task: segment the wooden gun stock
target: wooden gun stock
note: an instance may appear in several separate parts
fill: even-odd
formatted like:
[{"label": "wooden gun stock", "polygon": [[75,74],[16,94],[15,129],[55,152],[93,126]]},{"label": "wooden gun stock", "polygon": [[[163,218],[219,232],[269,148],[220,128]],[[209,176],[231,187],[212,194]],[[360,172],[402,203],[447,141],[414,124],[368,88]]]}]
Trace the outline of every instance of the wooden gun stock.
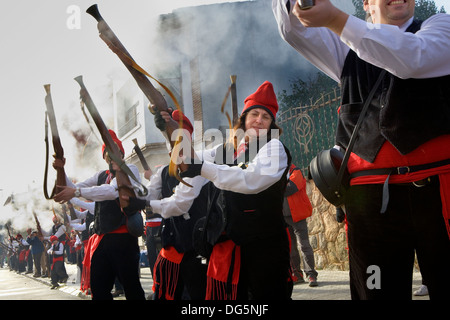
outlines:
[{"label": "wooden gun stock", "polygon": [[[118,57],[129,71],[148,100],[160,111],[164,111],[169,112],[167,103],[163,96],[152,84],[145,74],[140,70],[142,70],[136,63],[101,15],[96,4],[94,4],[85,11],[98,21],[97,27],[99,32],[99,36]],[[173,150],[178,141],[171,141],[172,133],[179,128],[178,123],[173,119],[166,123],[166,133]],[[178,166],[182,172],[188,169],[188,165],[181,162]],[[195,152],[191,146],[190,155],[191,160],[195,158]],[[173,162],[171,159],[171,168],[173,168]],[[184,183],[178,175],[177,177],[180,181]],[[172,175],[174,170],[169,170]]]},{"label": "wooden gun stock", "polygon": [[[52,134],[52,142],[54,151],[55,153],[53,158],[65,161],[64,160],[64,152],[59,135],[57,126],[56,117],[54,111],[52,99],[50,89],[50,84],[44,85],[46,93],[45,101],[46,105],[48,121],[49,121]],[[57,186],[66,186],[66,177],[64,168],[59,168],[59,167],[55,170],[57,171],[56,180],[55,186],[51,195],[50,198],[53,198],[54,194],[61,190]]]},{"label": "wooden gun stock", "polygon": [[38,233],[37,235],[40,240],[43,240],[43,235],[41,226],[36,213],[33,210],[33,215],[36,223],[37,233]]},{"label": "wooden gun stock", "polygon": [[[75,77],[75,79],[81,87],[80,92],[80,97],[85,104],[89,111],[100,133],[102,139],[105,144],[106,148],[113,158],[118,159],[122,159],[122,155],[119,148],[112,138],[92,99],[83,82],[82,76]],[[119,196],[120,206],[123,208],[128,206],[129,202],[121,197],[122,195],[126,195],[130,197],[136,197],[134,190],[132,188],[130,180],[127,174],[126,174],[121,170],[116,171],[116,178],[119,191]]]},{"label": "wooden gun stock", "polygon": [[235,75],[231,75],[230,77],[231,83],[230,90],[232,109],[233,126],[237,121],[239,116],[238,113],[237,95],[236,84],[236,80],[237,76]]},{"label": "wooden gun stock", "polygon": [[[101,15],[96,4],[94,4],[85,11],[95,18],[98,22],[97,26],[100,38],[104,41],[113,52],[117,54],[120,59],[136,81],[139,87],[150,102],[160,111],[168,111],[167,102],[159,91],[155,88],[147,77],[141,72],[136,69],[133,65],[134,60]],[[167,127],[169,136],[178,127],[177,122],[173,121],[167,125]]]}]

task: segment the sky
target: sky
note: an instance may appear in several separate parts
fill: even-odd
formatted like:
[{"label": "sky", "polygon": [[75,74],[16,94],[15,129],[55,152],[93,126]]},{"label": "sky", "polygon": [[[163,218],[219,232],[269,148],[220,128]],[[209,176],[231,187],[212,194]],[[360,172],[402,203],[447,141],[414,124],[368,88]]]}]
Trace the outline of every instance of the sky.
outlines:
[{"label": "sky", "polygon": [[[146,54],[151,49],[148,44],[153,28],[153,23],[159,14],[168,13],[177,8],[198,5],[228,2],[236,2],[241,0],[134,0],[126,1],[112,0],[82,1],[64,0],[3,0],[0,5],[0,29],[2,53],[0,61],[0,139],[2,150],[0,165],[0,202],[13,192],[19,193],[42,184],[45,161],[44,126],[45,114],[45,84],[50,84],[53,102],[66,158],[70,158],[71,147],[75,142],[73,137],[68,134],[67,128],[84,121],[79,105],[79,86],[72,78],[83,74],[84,82],[94,99],[101,99],[102,92],[97,93],[96,89],[106,85],[112,78],[117,79],[129,77],[129,73],[98,36],[95,19],[85,13],[86,9],[96,2],[102,15],[137,61],[144,61]],[[436,0],[439,9],[443,4],[450,13],[450,0]],[[48,188],[53,187],[50,181]]]},{"label": "sky", "polygon": [[448,0],[435,0],[435,3],[439,10],[443,5],[445,10],[448,13],[450,13],[450,1]]},{"label": "sky", "polygon": [[[75,122],[85,121],[79,107],[79,86],[72,78],[83,74],[84,83],[96,102],[96,88],[106,85],[111,78],[129,77],[128,73],[121,63],[98,36],[97,21],[84,11],[94,3],[98,4],[99,11],[137,61],[142,61],[148,46],[144,43],[153,29],[152,21],[160,14],[169,12],[180,7],[226,2],[234,2],[238,0],[133,0],[129,1],[109,0],[86,1],[46,0],[1,1],[0,22],[2,52],[0,66],[0,135],[2,150],[0,169],[0,196],[4,197],[10,194],[28,190],[29,186],[42,184],[45,159],[44,129],[45,125],[45,84],[50,84],[52,98],[66,159],[70,157],[70,146],[74,144],[74,138],[67,134],[65,129]],[[49,181],[49,189],[53,185]]]},{"label": "sky", "polygon": [[[2,50],[0,62],[0,145],[2,149],[0,160],[0,226],[9,221],[15,230],[24,230],[35,225],[31,213],[35,211],[45,231],[51,227],[51,209],[60,210],[59,206],[55,207],[54,202],[45,199],[43,191],[44,170],[46,161],[45,146],[45,85],[49,84],[60,137],[66,159],[66,171],[69,176],[76,173],[76,178],[82,180],[91,176],[98,170],[92,167],[79,174],[73,155],[80,152],[70,131],[77,127],[89,128],[80,108],[79,95],[80,86],[73,79],[81,74],[85,84],[101,114],[101,107],[112,108],[110,100],[106,100],[112,80],[118,82],[130,79],[130,74],[116,56],[98,36],[97,21],[84,11],[96,3],[101,14],[135,59],[145,68],[145,61],[151,58],[151,39],[155,29],[154,24],[160,14],[166,14],[177,8],[228,2],[238,2],[242,0],[131,0],[127,1],[113,0],[2,0],[0,4],[0,43]],[[47,188],[51,193],[55,180],[55,171],[51,166],[53,151],[50,128],[48,128],[50,148],[49,170]],[[16,204],[20,208],[17,212],[11,205],[3,205],[10,194],[14,194]],[[98,161],[103,165],[101,154],[98,150]]]}]

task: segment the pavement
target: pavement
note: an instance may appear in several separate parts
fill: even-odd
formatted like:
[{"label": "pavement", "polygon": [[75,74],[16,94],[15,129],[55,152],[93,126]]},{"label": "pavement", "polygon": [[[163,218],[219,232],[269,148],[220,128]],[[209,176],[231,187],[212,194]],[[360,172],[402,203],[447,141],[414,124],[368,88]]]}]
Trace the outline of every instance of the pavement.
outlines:
[{"label": "pavement", "polygon": [[[292,300],[351,300],[349,288],[349,276],[348,271],[317,270],[318,274],[317,280],[318,286],[314,287],[310,287],[308,283],[302,283],[294,285]],[[77,265],[66,263],[65,266],[69,277],[66,284],[62,284],[58,289],[67,293],[90,301],[91,297],[80,291],[80,284],[77,278]],[[149,267],[140,267],[140,277],[141,283],[147,297],[152,291],[153,281]],[[420,272],[413,272],[413,291],[417,290],[421,284],[421,277]],[[50,291],[50,278],[34,278],[32,274],[22,274],[22,275],[48,285]],[[413,300],[429,300],[428,296],[417,297],[413,295]],[[125,296],[122,295],[113,299],[117,300],[125,300]]]}]

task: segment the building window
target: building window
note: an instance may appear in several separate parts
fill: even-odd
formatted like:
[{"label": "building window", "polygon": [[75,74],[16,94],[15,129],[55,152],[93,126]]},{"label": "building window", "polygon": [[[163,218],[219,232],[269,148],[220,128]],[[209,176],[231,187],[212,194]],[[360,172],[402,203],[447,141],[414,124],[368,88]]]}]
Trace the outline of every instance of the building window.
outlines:
[{"label": "building window", "polygon": [[124,98],[121,103],[118,104],[119,109],[118,112],[118,117],[117,121],[118,127],[118,136],[121,137],[125,136],[129,132],[133,129],[138,126],[138,122],[137,115],[138,114],[137,109],[139,105],[139,101],[135,101],[133,104],[129,99]]}]

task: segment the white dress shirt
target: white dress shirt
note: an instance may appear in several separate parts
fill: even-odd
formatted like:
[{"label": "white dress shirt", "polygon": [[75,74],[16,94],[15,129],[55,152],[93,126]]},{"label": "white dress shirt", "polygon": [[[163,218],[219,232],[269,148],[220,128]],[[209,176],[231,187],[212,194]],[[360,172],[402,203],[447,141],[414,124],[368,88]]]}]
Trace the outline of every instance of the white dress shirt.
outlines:
[{"label": "white dress shirt", "polygon": [[424,21],[419,31],[415,34],[404,32],[411,23],[412,18],[401,27],[385,24],[374,24],[364,21],[353,16],[349,17],[340,37],[333,32],[326,28],[307,28],[303,26],[297,17],[287,11],[286,2],[290,1],[293,9],[295,0],[272,0],[272,7],[282,38],[318,68],[335,80],[339,82],[344,63],[349,50],[354,50],[362,60],[384,69],[400,78],[430,78],[450,75],[450,15],[446,14],[437,14]]},{"label": "white dress shirt", "polygon": [[53,245],[48,249],[47,253],[50,255],[54,254],[57,255],[62,255],[64,252],[64,247],[62,243],[60,242],[58,242],[57,246],[58,246],[56,251],[53,251]]},{"label": "white dress shirt", "polygon": [[[74,184],[66,175],[66,182],[67,186],[74,188],[80,188],[81,197],[93,201],[116,200],[119,196],[116,178],[113,178],[109,184],[103,184],[97,187],[98,178],[101,171],[100,171],[84,181]],[[134,175],[140,182],[140,177],[138,168],[132,164],[127,164],[127,165]],[[130,176],[129,178],[131,183],[134,187],[139,188],[139,186]]]},{"label": "white dress shirt", "polygon": [[247,168],[244,170],[237,166],[229,166],[226,164],[220,165],[212,163],[218,149],[216,148],[203,151],[203,157],[204,163],[202,167],[201,176],[213,182],[216,187],[223,190],[246,194],[256,194],[266,189],[281,179],[287,167],[288,159],[283,144],[277,139],[273,138],[263,146],[260,149],[251,162],[247,163]]},{"label": "white dress shirt", "polygon": [[194,201],[199,195],[202,187],[209,181],[200,176],[192,178],[185,178],[184,181],[192,186],[192,187],[187,186],[182,183],[179,183],[174,190],[174,194],[169,197],[161,199],[161,194],[162,184],[161,173],[164,167],[160,167],[157,171],[151,178],[148,187],[147,185],[148,193],[147,200],[149,201],[154,213],[158,213],[164,218],[168,218],[174,216],[184,216],[185,219],[189,219],[188,213]]},{"label": "white dress shirt", "polygon": [[[94,214],[95,210],[95,202],[90,202],[84,201],[78,198],[75,197],[70,200],[70,201],[72,204],[77,206],[88,211],[92,214]],[[85,210],[82,214],[84,213],[84,217],[78,216],[78,212],[76,217],[81,218],[85,218],[86,212]]]},{"label": "white dress shirt", "polygon": [[192,188],[181,183],[176,186],[174,194],[170,197],[159,200],[155,199],[160,197],[161,187],[161,172],[163,168],[161,168],[153,175],[147,188],[149,191],[147,198],[150,202],[153,212],[158,213],[165,218],[184,215],[185,218],[189,218],[187,214],[194,201],[199,195],[203,186],[211,180],[217,188],[247,194],[255,194],[261,192],[280,180],[287,166],[287,155],[281,142],[277,139],[272,139],[262,147],[251,162],[247,164],[247,168],[244,170],[237,166],[219,165],[213,163],[219,146],[198,153],[198,157],[204,161],[201,172],[201,176],[197,176],[193,178],[186,178],[183,180],[193,186]]}]

